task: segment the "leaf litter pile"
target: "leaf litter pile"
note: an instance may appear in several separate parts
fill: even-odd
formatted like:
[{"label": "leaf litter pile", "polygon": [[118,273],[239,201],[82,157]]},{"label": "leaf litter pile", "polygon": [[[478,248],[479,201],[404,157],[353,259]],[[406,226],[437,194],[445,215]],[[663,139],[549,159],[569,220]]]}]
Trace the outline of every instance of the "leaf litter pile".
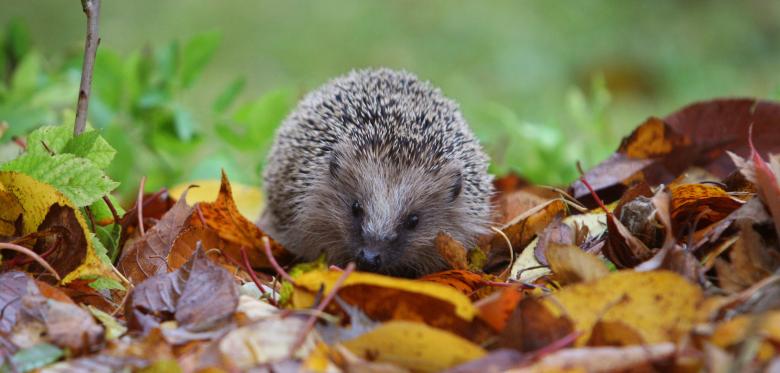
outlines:
[{"label": "leaf litter pile", "polygon": [[511,174],[497,179],[495,233],[480,240],[478,247],[464,248],[443,231],[434,243],[453,269],[412,280],[354,271],[354,267],[330,268],[323,262],[301,263],[252,223],[255,217],[223,174],[216,199],[185,197],[202,189],[195,187],[140,196],[136,205],[124,212],[108,194],[117,185],[103,174],[115,151],[93,130],[74,137],[67,126],[45,127],[27,136],[25,153],[0,168],[0,372],[176,371],[450,372],[539,371],[777,371],[780,361],[780,103],[732,99],[695,103],[665,118],[650,118],[625,138],[616,152],[567,188],[536,187]]}]

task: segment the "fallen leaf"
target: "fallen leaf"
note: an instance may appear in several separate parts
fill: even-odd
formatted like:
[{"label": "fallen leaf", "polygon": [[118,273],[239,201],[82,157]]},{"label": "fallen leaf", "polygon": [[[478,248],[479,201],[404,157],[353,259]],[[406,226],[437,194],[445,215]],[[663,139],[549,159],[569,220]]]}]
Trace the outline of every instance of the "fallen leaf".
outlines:
[{"label": "fallen leaf", "polygon": [[[66,284],[77,278],[92,275],[115,278],[105,253],[98,253],[93,245],[92,235],[87,227],[86,222],[81,214],[67,198],[53,187],[37,181],[29,176],[14,172],[0,172],[0,183],[6,192],[14,195],[22,208],[22,214],[21,235],[29,235],[39,231],[48,229],[55,234],[47,238],[54,238],[50,244],[54,245],[58,239],[62,241],[54,247],[55,251],[50,255],[48,261],[63,278],[61,283]],[[35,250],[40,254],[47,248],[51,247],[41,243]]]},{"label": "fallen leaf", "polygon": [[[199,202],[212,202],[217,199],[221,188],[221,184],[220,180],[195,180],[190,182],[180,184],[170,189],[170,196],[175,200],[180,200],[183,194],[187,193],[185,198],[187,203],[192,206]],[[263,195],[260,188],[250,186],[231,182],[232,195],[239,211],[245,218],[254,221],[259,217],[263,207]],[[188,193],[187,191],[191,186],[195,186]]]},{"label": "fallen leaf", "polygon": [[673,357],[676,351],[676,346],[672,343],[659,343],[646,345],[621,347],[592,347],[564,349],[545,356],[534,364],[527,367],[507,370],[507,373],[546,372],[565,371],[575,366],[582,371],[587,372],[643,371],[654,367],[658,362],[667,360]]},{"label": "fallen leaf", "polygon": [[415,371],[426,372],[435,372],[452,367],[465,362],[483,357],[486,353],[481,347],[452,333],[423,324],[406,321],[390,321],[352,340],[343,342],[344,346],[354,353],[366,359],[392,363]]},{"label": "fallen leaf", "polygon": [[[196,248],[191,242],[199,240],[200,236],[213,232],[218,240],[210,245],[203,244],[206,249],[218,248],[222,254],[229,257],[236,263],[242,263],[241,249],[245,248],[251,265],[255,268],[272,268],[264,252],[264,245],[262,239],[266,234],[240,213],[233,199],[231,185],[223,172],[220,191],[216,201],[212,203],[199,203],[196,207],[196,212],[192,214],[182,231],[192,233],[187,240],[176,239],[167,259],[172,268],[176,268],[175,263],[180,263],[182,258],[189,258]],[[283,265],[292,261],[294,256],[271,238],[270,241],[272,254],[279,263]]]},{"label": "fallen leaf", "polygon": [[464,270],[448,270],[450,271],[438,272],[424,276],[418,279],[418,281],[425,281],[437,283],[451,287],[459,291],[463,294],[469,296],[484,286],[484,280],[482,275]]},{"label": "fallen leaf", "polygon": [[[692,166],[700,166],[717,177],[724,178],[735,170],[725,150],[747,157],[750,151],[748,144],[748,129],[752,124],[757,149],[761,152],[780,152],[780,132],[776,131],[775,124],[780,116],[780,105],[774,102],[751,99],[717,99],[691,104],[663,119],[651,118],[641,125],[629,136],[624,139],[619,148],[611,157],[586,173],[585,177],[599,193],[602,199],[609,203],[620,196],[619,192],[637,178],[644,179],[650,186],[670,182],[682,172]],[[590,192],[577,180],[572,184],[573,194],[576,198],[588,197]]]},{"label": "fallen leaf", "polygon": [[9,333],[16,323],[19,311],[22,306],[21,300],[24,296],[31,295],[40,295],[40,291],[36,285],[34,280],[24,273],[19,271],[9,271],[4,273],[0,273],[0,311],[0,333]]},{"label": "fallen leaf", "polygon": [[300,358],[307,356],[314,347],[315,338],[313,334],[309,334],[297,351],[291,351],[299,335],[303,330],[306,320],[298,317],[288,317],[284,318],[268,318],[231,331],[219,341],[218,347],[221,358],[229,366],[234,366],[242,371],[263,364],[285,360],[292,356]]},{"label": "fallen leaf", "polygon": [[523,292],[518,288],[514,286],[508,287],[496,292],[474,304],[478,309],[478,317],[491,327],[497,332],[503,330],[506,325],[507,321],[512,314],[518,304],[523,297]]},{"label": "fallen leaf", "polygon": [[562,285],[566,285],[581,282],[595,281],[609,274],[609,270],[602,260],[591,254],[585,252],[580,248],[571,244],[567,245],[552,244],[547,249],[546,256],[549,262],[550,268],[556,278]]},{"label": "fallen leaf", "polygon": [[[162,219],[143,236],[132,239],[125,244],[122,254],[118,262],[117,269],[135,284],[139,283],[154,275],[168,272],[168,265],[166,259],[175,240],[192,213],[194,209],[186,204],[185,199],[181,199],[169,210],[163,215]],[[186,191],[182,194],[187,196]]]},{"label": "fallen leaf", "polygon": [[[431,282],[396,278],[370,273],[355,272],[348,276],[338,291],[338,297],[348,304],[358,307],[373,320],[380,321],[401,320],[422,322],[435,327],[463,335],[471,333],[471,323],[477,312],[468,297],[453,287]],[[316,295],[323,286],[323,294],[329,293],[342,272],[317,270],[308,272],[294,278],[296,287],[292,299],[293,306],[298,309],[311,307],[314,303]],[[338,310],[339,308],[335,303],[325,310]]]},{"label": "fallen leaf", "polygon": [[547,346],[557,341],[573,332],[573,323],[566,316],[556,315],[536,298],[527,297],[520,302],[507,322],[506,326],[498,337],[497,342],[497,347],[504,348],[513,348],[521,352],[532,352]]},{"label": "fallen leaf", "polygon": [[89,312],[74,304],[55,301],[38,295],[27,295],[22,298],[17,323],[14,329],[25,327],[25,323],[37,323],[41,325],[45,340],[62,348],[68,349],[71,353],[78,355],[98,351],[104,340],[104,329],[97,324]]},{"label": "fallen leaf", "polygon": [[640,334],[630,326],[621,320],[607,321],[599,320],[593,327],[587,346],[614,346],[616,347],[634,345],[644,345],[645,343]]},{"label": "fallen leaf", "polygon": [[589,337],[594,325],[599,321],[621,321],[634,328],[646,343],[675,341],[689,331],[695,319],[697,308],[702,299],[701,289],[675,273],[664,271],[642,272],[620,271],[613,273],[594,282],[577,284],[565,287],[545,301],[546,305],[557,314],[565,313],[575,324],[575,329],[583,333],[577,340],[577,345],[582,347]]},{"label": "fallen leaf", "polygon": [[[565,213],[566,209],[566,205],[562,199],[554,199],[546,202],[533,208],[518,216],[501,228],[502,234],[495,234],[490,243],[488,262],[485,267],[485,272],[490,273],[497,273],[502,271],[510,265],[511,258],[516,252],[518,253],[557,216]],[[510,250],[514,251],[510,256]]]},{"label": "fallen leaf", "polygon": [[139,284],[129,294],[125,310],[125,316],[128,322],[128,328],[133,331],[140,331],[145,334],[165,321],[175,320],[180,334],[173,331],[165,335],[180,343],[195,339],[207,339],[214,336],[208,333],[217,330],[230,321],[238,305],[238,289],[232,275],[206,258],[205,254],[199,249],[188,263],[171,273],[158,274]]},{"label": "fallen leaf", "polygon": [[773,311],[761,314],[740,315],[730,320],[718,325],[710,338],[710,342],[717,346],[725,349],[736,348],[747,339],[754,336],[760,338],[760,344],[758,348],[757,356],[760,361],[766,361],[776,354],[776,346],[780,341],[780,311]]},{"label": "fallen leaf", "polygon": [[460,243],[444,232],[439,232],[434,241],[434,245],[437,251],[448,264],[450,268],[463,270],[464,269],[468,269],[468,263],[466,255],[466,249]]},{"label": "fallen leaf", "polygon": [[719,187],[707,184],[686,184],[671,187],[671,215],[672,225],[675,231],[675,236],[679,237],[683,234],[720,221],[743,205],[743,201],[733,197]]}]

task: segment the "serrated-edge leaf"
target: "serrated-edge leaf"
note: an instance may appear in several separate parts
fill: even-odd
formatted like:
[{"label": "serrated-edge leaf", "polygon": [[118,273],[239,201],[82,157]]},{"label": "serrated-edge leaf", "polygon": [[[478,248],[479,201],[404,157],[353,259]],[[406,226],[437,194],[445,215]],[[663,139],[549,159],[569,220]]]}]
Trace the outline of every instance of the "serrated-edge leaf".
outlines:
[{"label": "serrated-edge leaf", "polygon": [[36,154],[26,154],[0,166],[0,170],[20,172],[30,176],[39,181],[52,185],[79,207],[88,206],[117,187],[118,183],[109,178],[90,160],[78,157],[72,154],[61,154],[52,156]]},{"label": "serrated-edge leaf", "polygon": [[116,150],[101,136],[99,132],[94,130],[85,132],[75,137],[70,139],[64,147],[61,153],[69,153],[84,158],[88,159],[101,169],[107,168],[116,154]]},{"label": "serrated-edge leaf", "polygon": [[93,280],[87,285],[96,290],[116,290],[125,291],[126,289],[120,282],[115,279],[108,277],[96,275],[91,275],[80,278],[86,280]]},{"label": "serrated-edge leaf", "polygon": [[[72,138],[73,130],[71,126],[61,125],[57,126],[43,126],[30,133],[27,138],[28,147],[26,152],[29,154],[35,154],[50,155],[50,150],[56,154],[58,154],[62,152],[66,145]],[[45,142],[46,147],[43,146]]]}]

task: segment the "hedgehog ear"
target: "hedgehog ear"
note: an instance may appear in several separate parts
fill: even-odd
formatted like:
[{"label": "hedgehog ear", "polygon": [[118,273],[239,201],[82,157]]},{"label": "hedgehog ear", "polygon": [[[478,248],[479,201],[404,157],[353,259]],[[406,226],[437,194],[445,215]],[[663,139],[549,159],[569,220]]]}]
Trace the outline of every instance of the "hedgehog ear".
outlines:
[{"label": "hedgehog ear", "polygon": [[462,189],[462,175],[460,171],[457,171],[454,176],[454,181],[450,188],[450,202],[454,202],[460,194]]}]

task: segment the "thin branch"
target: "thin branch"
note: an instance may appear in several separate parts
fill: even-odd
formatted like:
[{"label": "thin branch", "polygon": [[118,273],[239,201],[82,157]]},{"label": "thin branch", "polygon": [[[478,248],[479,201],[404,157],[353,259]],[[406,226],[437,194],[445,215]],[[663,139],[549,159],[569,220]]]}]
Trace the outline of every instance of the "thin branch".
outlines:
[{"label": "thin branch", "polygon": [[18,245],[10,243],[4,243],[0,242],[0,249],[6,249],[16,251],[20,253],[24,254],[32,258],[45,269],[52,273],[57,280],[61,282],[61,278],[57,272],[52,268],[50,264],[33,251],[25,247]]},{"label": "thin branch", "polygon": [[277,262],[274,257],[270,246],[270,242],[268,236],[263,236],[262,241],[264,245],[264,250],[267,258],[269,262],[276,272],[283,278],[287,281],[294,285],[295,285],[295,281],[291,277]]},{"label": "thin branch", "polygon": [[74,129],[74,137],[80,134],[86,129],[87,110],[93,75],[96,53],[99,42],[98,23],[100,8],[100,0],[81,0],[83,10],[87,19],[87,26],[84,55],[80,85]]},{"label": "thin branch", "polygon": [[115,207],[108,196],[106,195],[102,197],[102,198],[105,203],[109,209],[112,215],[114,221],[112,222],[115,224],[119,224],[120,222],[120,218],[117,211]]}]

